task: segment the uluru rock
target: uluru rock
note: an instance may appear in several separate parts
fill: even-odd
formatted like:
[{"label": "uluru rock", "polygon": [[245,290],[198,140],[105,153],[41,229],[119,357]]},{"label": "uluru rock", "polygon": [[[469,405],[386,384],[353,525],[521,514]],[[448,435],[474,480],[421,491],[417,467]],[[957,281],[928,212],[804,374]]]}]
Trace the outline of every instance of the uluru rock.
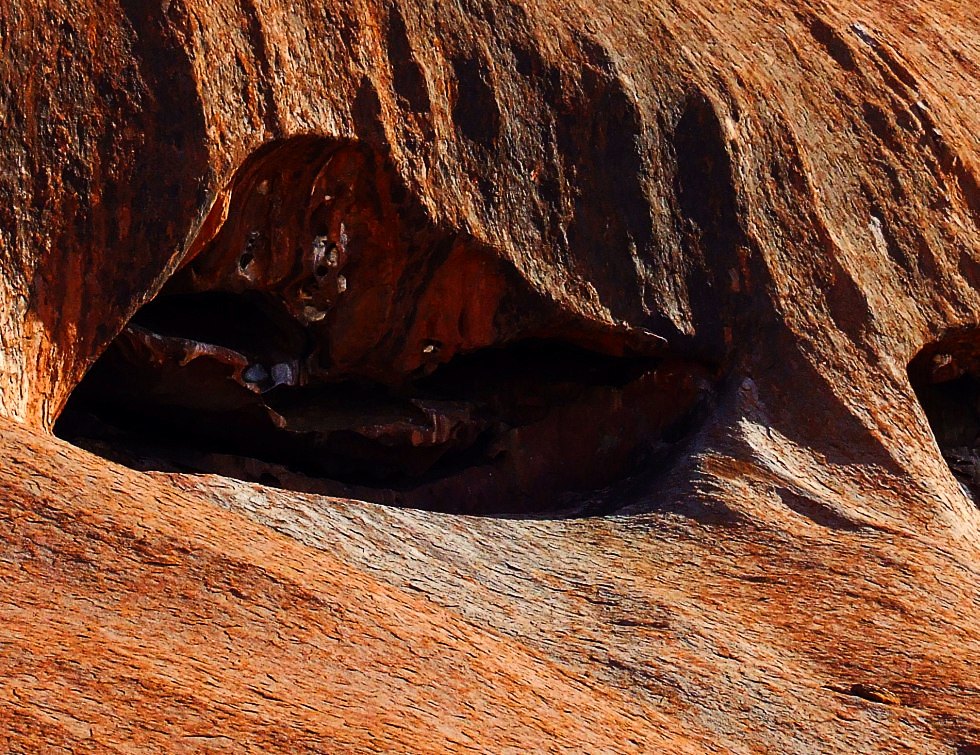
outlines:
[{"label": "uluru rock", "polygon": [[980,320],[980,23],[970,5],[949,0],[704,3],[413,2],[52,1],[0,5],[0,438],[6,462],[0,470],[0,735],[7,750],[291,751],[974,752],[980,743]]}]

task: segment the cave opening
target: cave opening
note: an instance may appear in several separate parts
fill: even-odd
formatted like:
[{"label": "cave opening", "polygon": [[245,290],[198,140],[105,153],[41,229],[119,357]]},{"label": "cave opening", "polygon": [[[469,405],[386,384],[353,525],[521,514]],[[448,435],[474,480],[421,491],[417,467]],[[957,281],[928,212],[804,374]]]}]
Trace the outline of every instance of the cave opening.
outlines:
[{"label": "cave opening", "polygon": [[218,474],[304,492],[451,512],[516,515],[555,511],[567,500],[650,472],[688,437],[710,403],[717,374],[711,366],[669,352],[663,339],[639,328],[576,317],[530,285],[509,260],[467,235],[436,225],[408,192],[388,159],[360,144],[315,137],[299,137],[263,146],[238,169],[179,268],[156,295],[134,315],[72,393],[54,430],[60,437],[136,469]]},{"label": "cave opening", "polygon": [[923,348],[910,363],[908,371],[912,386],[924,410],[940,452],[961,486],[976,503],[980,506],[980,330],[964,330],[951,333]]}]

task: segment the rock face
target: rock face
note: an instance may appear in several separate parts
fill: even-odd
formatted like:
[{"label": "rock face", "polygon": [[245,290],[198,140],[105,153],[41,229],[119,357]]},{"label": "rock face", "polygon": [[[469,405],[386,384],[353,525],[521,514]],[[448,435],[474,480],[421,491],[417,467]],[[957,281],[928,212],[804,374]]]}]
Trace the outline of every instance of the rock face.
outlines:
[{"label": "rock face", "polygon": [[3,450],[0,567],[0,717],[8,749],[433,750],[976,752],[980,744],[980,514],[971,490],[980,486],[980,20],[965,2],[700,3],[333,2],[54,0],[0,6],[0,407]]}]

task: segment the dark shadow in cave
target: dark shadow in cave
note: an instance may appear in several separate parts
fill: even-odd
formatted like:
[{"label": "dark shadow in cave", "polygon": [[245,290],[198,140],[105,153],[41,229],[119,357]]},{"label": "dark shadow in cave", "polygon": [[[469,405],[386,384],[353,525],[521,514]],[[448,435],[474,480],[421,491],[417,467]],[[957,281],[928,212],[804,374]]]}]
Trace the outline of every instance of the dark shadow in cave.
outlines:
[{"label": "dark shadow in cave", "polygon": [[[248,372],[261,361],[261,341],[249,345],[247,356],[228,347],[241,335],[232,328],[204,348],[194,339],[154,333],[134,324],[122,334],[74,392],[55,429],[59,437],[138,470],[214,473],[286,489],[455,513],[516,517],[584,516],[610,513],[636,485],[646,485],[674,460],[703,417],[711,392],[711,375],[673,359],[608,356],[555,340],[530,339],[459,356],[434,372],[392,387],[358,379],[300,385],[277,384],[271,370]],[[281,350],[280,341],[269,340],[268,347]]]}]

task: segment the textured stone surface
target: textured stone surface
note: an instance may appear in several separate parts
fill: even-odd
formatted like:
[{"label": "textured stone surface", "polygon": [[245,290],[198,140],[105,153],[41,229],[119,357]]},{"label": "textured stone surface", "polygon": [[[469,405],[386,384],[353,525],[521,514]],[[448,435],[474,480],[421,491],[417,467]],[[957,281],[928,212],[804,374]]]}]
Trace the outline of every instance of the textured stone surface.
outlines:
[{"label": "textured stone surface", "polygon": [[[301,750],[548,749],[711,751],[974,752],[980,743],[980,510],[948,470],[906,368],[926,348],[928,383],[980,341],[980,25],[970,4],[937,0],[738,3],[515,2],[65,2],[40,0],[0,6],[0,401],[3,451],[0,558],[1,717],[8,748]],[[532,336],[562,339],[612,355],[638,344],[712,371],[715,396],[695,432],[655,475],[637,475],[541,518],[458,517],[263,487],[225,477],[127,470],[53,438],[49,430],[84,373],[143,305],[168,286],[239,294],[254,278],[325,339],[350,375],[398,377],[458,353]],[[342,149],[340,208],[317,215],[321,152],[304,153],[312,144]],[[321,276],[317,265],[349,217],[365,255]],[[324,287],[304,298],[310,275]]]}]

